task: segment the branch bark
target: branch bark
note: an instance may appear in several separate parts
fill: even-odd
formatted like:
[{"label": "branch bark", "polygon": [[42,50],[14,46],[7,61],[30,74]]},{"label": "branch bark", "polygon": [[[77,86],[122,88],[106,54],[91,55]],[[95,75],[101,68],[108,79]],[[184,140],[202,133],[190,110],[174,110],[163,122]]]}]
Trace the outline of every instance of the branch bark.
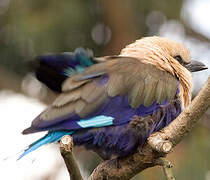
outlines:
[{"label": "branch bark", "polygon": [[[147,168],[155,166],[158,164],[159,158],[164,156],[171,151],[172,147],[176,146],[198,121],[208,108],[210,105],[210,76],[207,81],[201,90],[188,107],[171,123],[161,131],[153,134],[149,137],[147,142],[142,149],[140,149],[135,153],[127,157],[118,160],[118,158],[102,162],[93,172],[89,178],[89,180],[126,180],[131,178],[140,172]],[[166,152],[164,147],[165,143],[171,144],[171,148],[167,145]]]}]

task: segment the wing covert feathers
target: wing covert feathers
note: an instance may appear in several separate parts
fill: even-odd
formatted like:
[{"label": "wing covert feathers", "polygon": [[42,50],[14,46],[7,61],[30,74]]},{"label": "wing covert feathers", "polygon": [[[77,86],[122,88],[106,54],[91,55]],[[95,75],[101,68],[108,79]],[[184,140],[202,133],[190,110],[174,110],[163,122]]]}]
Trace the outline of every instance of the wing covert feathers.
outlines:
[{"label": "wing covert feathers", "polygon": [[[41,114],[41,119],[46,120],[50,120],[75,112],[81,117],[84,117],[97,110],[97,108],[109,98],[116,96],[128,95],[128,101],[132,108],[138,108],[142,104],[145,106],[150,106],[155,102],[162,103],[167,98],[168,102],[174,99],[177,91],[177,79],[169,73],[161,70],[152,65],[143,63],[141,61],[134,58],[126,57],[113,57],[113,59],[106,57],[108,60],[103,61],[101,57],[100,63],[88,67],[85,72],[73,76],[69,78],[64,82],[62,87],[63,93],[54,101],[53,105]],[[104,84],[100,84],[106,74],[108,80]]]}]

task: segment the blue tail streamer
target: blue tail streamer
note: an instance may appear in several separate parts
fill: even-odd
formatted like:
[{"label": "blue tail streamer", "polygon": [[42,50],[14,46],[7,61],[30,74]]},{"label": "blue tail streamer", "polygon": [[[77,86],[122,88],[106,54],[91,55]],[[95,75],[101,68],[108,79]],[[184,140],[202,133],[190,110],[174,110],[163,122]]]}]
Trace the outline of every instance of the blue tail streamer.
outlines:
[{"label": "blue tail streamer", "polygon": [[73,134],[74,131],[57,131],[55,132],[50,132],[40,139],[36,141],[30,145],[29,146],[19,157],[17,160],[19,160],[23,157],[29,153],[46,144],[55,142],[61,139],[63,137],[61,136]]}]

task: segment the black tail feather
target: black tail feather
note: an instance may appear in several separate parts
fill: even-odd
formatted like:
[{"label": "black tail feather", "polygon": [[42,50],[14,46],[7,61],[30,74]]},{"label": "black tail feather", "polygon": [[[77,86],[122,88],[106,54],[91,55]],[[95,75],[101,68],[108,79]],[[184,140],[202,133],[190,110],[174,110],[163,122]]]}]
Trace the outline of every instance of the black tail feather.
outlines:
[{"label": "black tail feather", "polygon": [[72,75],[71,72],[77,72],[78,69],[84,69],[89,66],[95,63],[92,58],[94,54],[90,53],[90,50],[86,50],[82,48],[77,48],[74,53],[69,52],[65,53],[57,54],[50,54],[36,57],[34,61],[30,64],[31,66],[35,71],[36,78],[43,83],[52,90],[57,92],[61,92],[61,86],[64,80]]}]

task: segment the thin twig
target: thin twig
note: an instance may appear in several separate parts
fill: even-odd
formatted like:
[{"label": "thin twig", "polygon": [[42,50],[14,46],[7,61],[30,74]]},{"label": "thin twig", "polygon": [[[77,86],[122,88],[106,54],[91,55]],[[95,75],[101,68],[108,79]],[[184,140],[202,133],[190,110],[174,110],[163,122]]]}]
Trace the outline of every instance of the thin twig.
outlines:
[{"label": "thin twig", "polygon": [[157,165],[159,165],[163,167],[164,175],[165,173],[166,180],[175,180],[175,178],[173,174],[172,169],[173,166],[171,162],[165,158],[159,158],[157,161]]},{"label": "thin twig", "polygon": [[60,151],[63,158],[65,162],[71,180],[83,180],[79,169],[72,152],[73,146],[73,138],[71,136],[67,135],[66,135],[62,137],[60,143]]}]

